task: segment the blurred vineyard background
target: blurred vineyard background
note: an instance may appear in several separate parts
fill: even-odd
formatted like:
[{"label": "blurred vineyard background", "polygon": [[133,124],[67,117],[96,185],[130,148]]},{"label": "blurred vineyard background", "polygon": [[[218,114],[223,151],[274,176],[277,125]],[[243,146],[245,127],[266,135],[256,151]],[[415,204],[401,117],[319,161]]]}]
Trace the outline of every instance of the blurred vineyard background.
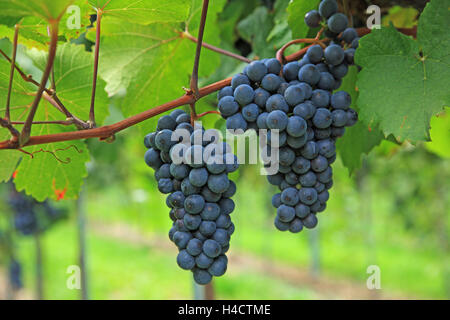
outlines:
[{"label": "blurred vineyard background", "polygon": [[[295,234],[277,232],[273,225],[274,212],[269,195],[275,193],[260,174],[258,165],[244,165],[231,177],[237,182],[236,209],[232,216],[237,229],[231,240],[230,264],[226,275],[212,282],[217,299],[377,299],[450,298],[450,191],[450,118],[447,112],[432,119],[431,142],[401,145],[385,140],[363,159],[361,168],[350,175],[339,158],[334,165],[334,182],[327,211],[320,214],[318,228]],[[190,272],[180,270],[176,263],[176,248],[170,242],[167,235],[171,225],[164,196],[158,192],[153,173],[144,163],[143,135],[136,127],[119,133],[113,145],[93,140],[87,142],[92,155],[88,165],[89,175],[86,179],[80,199],[51,202],[54,207],[66,210],[67,216],[37,237],[22,236],[13,230],[13,211],[8,204],[9,184],[0,184],[0,298],[35,299],[38,283],[42,284],[43,299],[80,299],[81,291],[67,289],[68,267],[79,264],[80,247],[79,238],[80,216],[86,226],[87,293],[90,299],[192,299],[194,290]],[[244,7],[231,0],[222,13],[224,48],[248,54],[252,48],[245,35],[232,28],[254,11],[262,7],[261,1],[248,1]],[[397,27],[410,27],[418,11],[396,7],[389,12]],[[202,79],[205,84],[242,70],[243,65],[224,57],[222,63],[212,78]],[[22,266],[23,288],[12,291],[8,266],[13,255]],[[368,290],[366,284],[369,265],[378,265],[381,271],[381,290]],[[121,96],[111,99],[109,123],[124,117],[116,106],[120,102]],[[216,102],[214,94],[200,102],[200,109],[209,110]],[[224,126],[213,115],[205,120],[205,127]],[[76,42],[89,48],[89,41],[82,35]],[[9,41],[0,37],[0,48],[10,48]],[[26,64],[27,58],[20,46],[18,59]],[[31,74],[40,72],[29,62],[27,70]],[[35,278],[42,266],[40,279]],[[287,39],[274,39],[280,43]]]}]

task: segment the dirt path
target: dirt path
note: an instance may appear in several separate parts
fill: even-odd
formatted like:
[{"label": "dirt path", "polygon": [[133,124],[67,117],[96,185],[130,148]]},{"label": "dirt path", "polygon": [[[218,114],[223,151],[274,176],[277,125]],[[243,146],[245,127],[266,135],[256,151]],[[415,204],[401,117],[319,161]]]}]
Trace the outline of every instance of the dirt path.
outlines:
[{"label": "dirt path", "polygon": [[[235,273],[257,273],[279,279],[292,286],[307,288],[315,292],[320,299],[410,299],[415,298],[405,294],[381,290],[368,290],[365,286],[365,282],[358,282],[354,280],[342,278],[330,277],[326,275],[320,275],[320,277],[313,277],[307,268],[289,265],[267,260],[258,256],[233,250],[229,255],[230,266],[229,271]],[[150,247],[154,250],[158,250],[167,253],[168,251],[176,254],[176,249],[174,245],[164,237],[158,236],[154,234],[144,233],[136,228],[122,224],[105,224],[91,221],[89,227],[95,234],[120,240],[131,244]]]}]

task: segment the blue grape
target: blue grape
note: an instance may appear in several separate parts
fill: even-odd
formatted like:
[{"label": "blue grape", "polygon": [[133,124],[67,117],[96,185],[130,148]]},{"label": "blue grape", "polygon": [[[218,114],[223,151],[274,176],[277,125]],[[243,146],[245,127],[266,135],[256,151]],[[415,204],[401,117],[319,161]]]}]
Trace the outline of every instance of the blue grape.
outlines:
[{"label": "blue grape", "polygon": [[189,241],[190,240],[192,239],[192,235],[188,232],[186,232],[176,231],[173,236],[173,240],[176,245],[179,249],[185,249]]},{"label": "blue grape", "polygon": [[270,184],[277,186],[279,186],[282,182],[284,178],[282,174],[275,174],[273,175],[267,175],[267,179]]},{"label": "blue grape", "polygon": [[219,202],[220,210],[220,214],[230,214],[234,211],[235,207],[235,204],[233,200],[228,198],[222,198]]},{"label": "blue grape", "polygon": [[310,211],[310,207],[302,203],[298,203],[295,207],[295,212],[297,217],[302,218],[304,218],[309,215]]},{"label": "blue grape", "polygon": [[279,149],[279,160],[280,164],[286,166],[290,166],[295,160],[295,153],[291,148],[283,147]]},{"label": "blue grape", "polygon": [[335,13],[328,19],[327,23],[330,30],[335,33],[340,33],[344,31],[348,26],[348,19],[346,15],[342,13]]},{"label": "blue grape", "polygon": [[162,131],[163,129],[167,129],[171,131],[174,130],[177,125],[176,120],[172,117],[169,115],[165,115],[160,118],[159,119],[157,123],[157,131]]},{"label": "blue grape", "polygon": [[170,179],[160,179],[158,182],[158,190],[162,193],[166,194],[170,193],[174,190],[172,180]]},{"label": "blue grape", "polygon": [[209,175],[208,182],[207,181],[208,187],[212,192],[218,193],[222,193],[226,191],[229,186],[230,181],[225,173],[224,173],[216,175],[214,174]]},{"label": "blue grape", "polygon": [[344,50],[338,45],[332,44],[325,49],[325,57],[326,61],[328,64],[336,66],[342,63],[344,59],[345,53],[344,55]]},{"label": "blue grape", "polygon": [[318,148],[319,154],[327,158],[331,157],[332,156],[336,153],[336,149],[335,145],[333,141],[329,139],[324,139],[326,140],[321,140],[317,142],[317,146]]},{"label": "blue grape", "polygon": [[[227,262],[228,262],[225,255],[221,255],[214,261],[208,269],[208,272],[212,275],[217,277],[221,276],[226,272],[227,268]],[[224,257],[223,258],[223,259],[220,258]]]},{"label": "blue grape", "polygon": [[317,84],[319,82],[320,78],[320,73],[316,66],[312,64],[308,64],[301,67],[301,68],[298,72],[298,78],[299,80],[307,83],[313,86]]},{"label": "blue grape", "polygon": [[172,207],[179,208],[183,208],[184,204],[185,197],[183,193],[180,191],[176,191],[170,195],[170,205],[171,203]]},{"label": "blue grape", "polygon": [[293,171],[292,172],[290,167],[285,167],[290,171],[286,172],[285,177],[286,182],[287,182],[292,185],[294,185],[298,184],[298,178],[297,173],[296,175]]},{"label": "blue grape", "polygon": [[231,180],[230,179],[229,186],[225,192],[223,193],[223,197],[227,198],[231,198],[236,192],[236,190],[237,188],[235,183]]},{"label": "blue grape", "polygon": [[336,0],[324,0],[320,3],[319,8],[319,12],[322,17],[326,19],[327,19],[338,11],[338,6]]},{"label": "blue grape", "polygon": [[252,103],[243,108],[242,110],[242,114],[245,120],[249,122],[255,122],[260,112],[260,110],[258,106],[256,104]]},{"label": "blue grape", "polygon": [[267,100],[270,96],[270,93],[267,91],[261,88],[257,88],[255,91],[254,103],[258,105],[260,108],[265,109],[266,104]]},{"label": "blue grape", "polygon": [[330,94],[328,91],[320,89],[317,89],[313,91],[311,99],[312,103],[318,108],[321,108],[326,107],[329,105],[330,101]]},{"label": "blue grape", "polygon": [[212,278],[211,274],[207,271],[202,269],[194,268],[193,273],[193,275],[195,282],[201,285],[205,285],[211,282]]},{"label": "blue grape", "polygon": [[335,84],[335,80],[332,74],[328,72],[321,72],[320,77],[319,83],[317,84],[318,88],[326,90],[332,90]]},{"label": "blue grape", "polygon": [[320,22],[322,18],[317,10],[312,10],[308,12],[307,12],[304,19],[306,25],[310,28],[316,28],[320,26]]},{"label": "blue grape", "polygon": [[283,68],[283,74],[284,78],[288,81],[296,80],[298,75],[299,69],[300,68],[297,62],[288,62],[290,63],[285,64]]},{"label": "blue grape", "polygon": [[331,134],[331,127],[328,127],[323,129],[317,128],[314,129],[314,137],[319,140],[329,138]]},{"label": "blue grape", "polygon": [[313,45],[307,50],[306,55],[310,62],[314,64],[316,64],[321,61],[324,55],[322,47],[319,45]]},{"label": "blue grape", "polygon": [[353,40],[357,37],[358,37],[358,35],[357,31],[353,28],[348,28],[346,29],[345,29],[342,35],[342,40],[344,40],[347,44],[351,44]]},{"label": "blue grape", "polygon": [[288,206],[284,204],[282,204],[277,210],[277,215],[278,219],[282,222],[288,223],[292,221],[295,217],[295,210],[292,206]]},{"label": "blue grape", "polygon": [[319,156],[312,160],[311,161],[311,169],[316,172],[323,172],[328,166],[328,159],[320,155]]},{"label": "blue grape", "polygon": [[[212,264],[214,260],[210,257],[204,253],[204,251],[198,255],[195,259],[196,264],[198,268],[205,269],[206,269]],[[204,243],[203,246],[202,250],[204,250]],[[206,241],[208,241],[207,239]]]},{"label": "blue grape", "polygon": [[264,62],[266,66],[268,69],[268,73],[270,73],[278,75],[280,72],[282,67],[279,61],[275,58],[270,58],[272,59],[268,59]]},{"label": "blue grape", "polygon": [[286,130],[289,135],[293,137],[298,137],[303,136],[306,132],[307,128],[307,124],[305,120],[301,117],[297,116],[290,116],[288,120],[287,127],[286,125]]},{"label": "blue grape", "polygon": [[281,193],[278,193],[272,196],[272,205],[273,207],[278,208],[281,204]]},{"label": "blue grape", "polygon": [[181,250],[178,254],[177,259],[177,263],[180,267],[181,268],[185,270],[191,270],[195,265],[195,261],[194,257],[189,254],[186,250]]},{"label": "blue grape", "polygon": [[316,112],[316,108],[312,102],[308,100],[294,107],[293,114],[298,116],[302,118],[307,120],[313,117],[314,113]]},{"label": "blue grape", "polygon": [[281,194],[281,201],[282,203],[291,207],[293,207],[299,202],[299,198],[297,189],[295,188],[286,188]]},{"label": "blue grape", "polygon": [[202,221],[199,227],[199,229],[200,233],[206,237],[210,237],[216,230],[216,224],[214,221],[210,221],[206,220],[207,221]]},{"label": "blue grape", "polygon": [[303,174],[307,172],[310,169],[311,165],[310,161],[309,160],[302,157],[297,157],[291,167],[294,172],[298,174]]},{"label": "blue grape", "polygon": [[278,110],[276,110],[269,113],[266,120],[267,127],[270,129],[277,129],[281,131],[285,130],[287,126],[288,122],[288,117],[285,112]]},{"label": "blue grape", "polygon": [[307,140],[307,135],[305,135],[298,137],[293,137],[289,135],[288,134],[286,141],[289,146],[293,148],[298,149],[302,147],[306,144]]},{"label": "blue grape", "polygon": [[268,72],[268,68],[267,67],[263,62],[259,61],[253,61],[248,65],[246,73],[250,80],[254,81],[255,82],[260,82],[267,73]]},{"label": "blue grape", "polygon": [[226,96],[233,96],[233,92],[234,92],[233,88],[231,86],[227,86],[219,90],[218,95],[218,99],[220,102],[220,99]]},{"label": "blue grape", "polygon": [[318,128],[327,128],[331,125],[332,121],[332,118],[331,113],[328,109],[322,108],[318,108],[312,120],[314,125]]},{"label": "blue grape", "polygon": [[317,224],[318,221],[316,215],[312,213],[307,216],[307,217],[302,220],[304,227],[310,229],[314,228]]},{"label": "blue grape", "polygon": [[[196,238],[192,238],[188,243],[186,249],[186,250],[191,256],[195,256],[199,255],[202,251],[203,246],[203,242],[200,240]],[[194,262],[195,264],[195,259]]]},{"label": "blue grape", "polygon": [[247,130],[248,125],[246,121],[243,117],[241,113],[237,113],[231,116],[226,119],[226,125],[227,129],[237,130],[240,129],[244,131]]},{"label": "blue grape", "polygon": [[301,219],[296,218],[292,221],[291,222],[289,227],[289,231],[293,233],[297,233],[301,232],[303,228],[303,224],[301,220]]},{"label": "blue grape", "polygon": [[244,106],[252,102],[255,94],[253,89],[250,85],[244,84],[240,84],[234,91],[234,99],[242,106]]},{"label": "blue grape", "polygon": [[302,88],[298,85],[294,85],[287,88],[284,94],[285,101],[286,101],[288,105],[292,107],[297,105],[301,103],[305,100],[305,95]]},{"label": "blue grape", "polygon": [[348,48],[350,49],[345,50],[344,55],[345,53],[345,60],[349,65],[353,65],[354,63],[354,58],[355,52],[356,50],[352,48]]},{"label": "blue grape", "polygon": [[282,82],[281,78],[278,75],[270,73],[266,75],[265,75],[263,79],[262,78],[261,87],[264,89],[268,91],[273,92],[277,91],[280,86]]},{"label": "blue grape", "polygon": [[313,188],[304,187],[299,190],[299,197],[301,202],[307,205],[310,205],[314,203],[317,199],[317,191]]},{"label": "blue grape", "polygon": [[224,96],[224,97],[220,99],[218,104],[218,108],[222,116],[227,117],[231,116],[236,113],[239,109],[239,105],[238,104],[235,100],[233,96]]},{"label": "blue grape", "polygon": [[335,66],[331,66],[330,69],[331,74],[336,78],[340,79],[343,78],[347,75],[348,71],[348,67],[346,63],[345,62]]},{"label": "blue grape", "polygon": [[219,228],[220,229],[216,229],[216,230],[212,236],[212,240],[216,241],[222,247],[223,247],[229,244],[230,239],[230,235],[228,234],[227,230]]},{"label": "blue grape", "polygon": [[220,214],[220,208],[218,204],[211,202],[206,202],[201,214],[202,219],[210,221],[215,221],[213,220],[217,219]]},{"label": "blue grape", "polygon": [[334,109],[341,109],[346,110],[350,107],[351,103],[351,97],[347,92],[343,91],[338,91],[331,96],[331,104]]},{"label": "blue grape", "polygon": [[194,168],[196,169],[192,169],[189,174],[189,178],[190,182],[193,186],[200,187],[204,186],[207,182],[208,178],[208,173],[206,169],[204,168]]},{"label": "blue grape", "polygon": [[358,37],[354,39],[351,44],[351,47],[356,50],[359,46],[359,40],[360,38]]},{"label": "blue grape", "polygon": [[273,95],[267,99],[266,104],[266,110],[269,112],[276,110],[280,110],[286,113],[289,111],[289,107],[286,101],[282,95],[278,94]]},{"label": "blue grape", "polygon": [[290,224],[285,222],[281,221],[277,215],[274,221],[274,224],[276,228],[280,231],[285,231],[289,230]]},{"label": "blue grape", "polygon": [[346,126],[351,126],[355,125],[358,120],[358,115],[356,111],[350,108],[347,111],[347,121]]},{"label": "blue grape", "polygon": [[203,209],[205,205],[205,201],[203,197],[202,196],[197,194],[187,196],[184,203],[184,208],[187,212],[192,214],[196,214],[200,213]]},{"label": "blue grape", "polygon": [[221,251],[221,247],[219,243],[217,241],[210,239],[209,239],[205,241],[203,245],[203,251],[207,257],[214,258],[220,255]]},{"label": "blue grape", "polygon": [[160,153],[156,150],[152,148],[151,148],[147,150],[144,156],[144,159],[147,165],[151,167],[156,170],[160,167],[163,163],[160,157]]},{"label": "blue grape", "polygon": [[344,110],[340,110],[338,109],[331,112],[333,126],[338,127],[343,127],[346,125],[348,118],[347,119],[347,114]]},{"label": "blue grape", "polygon": [[156,136],[155,139],[155,143],[157,147],[159,150],[168,152],[172,146],[177,142],[173,141],[172,140],[172,131],[167,129],[162,129],[164,130],[159,131]]},{"label": "blue grape", "polygon": [[302,187],[313,187],[315,184],[317,180],[315,172],[309,171],[308,172],[304,174],[299,177],[299,181]]},{"label": "blue grape", "polygon": [[221,214],[215,221],[217,228],[221,228],[225,229],[229,227],[231,224],[231,220],[230,216],[225,214]]},{"label": "blue grape", "polygon": [[332,170],[330,166],[328,166],[326,170],[322,172],[317,174],[317,180],[320,182],[325,184],[326,183],[330,182],[332,178]]},{"label": "blue grape", "polygon": [[149,149],[151,148],[155,149],[156,148],[155,141],[156,132],[151,132],[153,133],[147,134],[144,138],[144,143],[145,147]]},{"label": "blue grape", "polygon": [[245,84],[250,85],[250,82],[247,76],[243,74],[238,74],[234,76],[231,81],[231,86],[233,90],[233,91],[240,85]]},{"label": "blue grape", "polygon": [[309,100],[312,94],[312,87],[308,84],[304,82],[300,82],[297,86],[299,86],[302,90],[304,94],[304,98]]},{"label": "blue grape", "polygon": [[324,191],[318,194],[318,200],[322,203],[326,203],[329,199],[329,192],[326,190],[324,190]]}]

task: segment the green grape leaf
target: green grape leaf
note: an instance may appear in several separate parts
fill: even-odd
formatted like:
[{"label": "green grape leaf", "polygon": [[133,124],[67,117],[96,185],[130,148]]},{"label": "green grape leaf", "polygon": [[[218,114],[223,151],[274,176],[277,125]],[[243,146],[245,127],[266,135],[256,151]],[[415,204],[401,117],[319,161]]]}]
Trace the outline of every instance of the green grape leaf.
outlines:
[{"label": "green grape leaf", "polygon": [[[66,43],[62,45],[58,46],[54,65],[54,71],[56,90],[58,97],[68,110],[77,117],[85,120],[89,118],[89,112],[92,88],[93,74],[93,53],[85,51],[83,46]],[[101,79],[97,80],[95,108],[96,121],[98,125],[102,124],[108,113],[108,97],[105,89],[106,83]],[[27,50],[28,55],[33,61],[36,66],[42,70],[44,69],[47,61],[47,52],[34,49]]]},{"label": "green grape leaf", "polygon": [[450,114],[449,116],[450,109],[448,109],[444,112],[436,116],[431,119],[431,129],[430,131],[431,141],[425,143],[426,148],[430,151],[438,155],[443,158],[450,159],[450,147],[449,149],[450,141]]},{"label": "green grape leaf", "polygon": [[319,4],[320,0],[311,0],[307,1],[301,0],[291,0],[287,9],[288,13],[288,23],[292,31],[292,37],[297,39],[305,38],[309,31],[309,27],[305,24],[304,19],[306,13],[312,10],[317,9]]},{"label": "green grape leaf", "polygon": [[392,134],[398,141],[409,140],[413,141],[429,140],[429,126],[430,118],[442,110],[444,106],[449,106],[450,94],[448,87],[450,80],[450,34],[447,27],[450,16],[450,0],[443,1],[432,1],[426,7],[419,21],[417,41],[400,33],[392,27],[376,30],[361,39],[359,48],[356,53],[356,63],[363,68],[359,75],[357,85],[360,90],[358,105],[361,110],[361,119],[372,127],[379,126],[385,136]]},{"label": "green grape leaf", "polygon": [[[362,161],[362,156],[369,153],[374,147],[380,144],[383,139],[383,135],[379,129],[370,127],[359,120],[353,127],[347,128],[344,136],[338,139],[336,145],[343,163],[351,175],[355,171],[353,170],[360,168]],[[357,67],[353,66],[349,68],[349,72],[343,80],[340,90],[348,92],[352,98],[352,108],[359,112],[359,108],[356,104],[358,93],[356,86],[356,82],[358,74]]]},{"label": "green grape leaf", "polygon": [[266,7],[258,7],[249,15],[245,19],[241,20],[237,26],[238,31],[242,38],[252,44],[253,53],[257,55],[260,58],[269,58],[275,55],[276,48],[273,44],[267,43],[267,39],[273,27],[273,17]]},{"label": "green grape leaf", "polygon": [[[68,141],[27,147],[23,149],[32,155],[23,155],[17,170],[17,175],[14,181],[18,190],[24,190],[28,194],[41,201],[49,197],[55,199],[68,198],[75,198],[79,192],[84,178],[87,174],[86,163],[89,159],[89,153],[83,141]],[[93,62],[92,53],[85,52],[83,47],[66,43],[58,47],[55,59],[54,70],[56,87],[58,96],[64,105],[79,118],[88,119],[92,81],[92,72]],[[14,87],[11,104],[12,113],[11,118],[15,121],[24,121],[37,88],[25,81],[16,73],[14,80]],[[64,116],[45,99],[40,102],[34,121],[47,121],[64,120]],[[100,125],[107,115],[108,97],[104,90],[105,82],[100,79],[97,83],[96,106],[96,119]],[[34,124],[31,131],[32,136],[59,133],[76,130],[74,126],[66,126],[54,124]],[[6,96],[7,85],[9,76],[9,64],[2,60],[0,64],[0,89],[1,97]],[[31,49],[27,53],[38,68],[44,68],[46,62],[47,52]],[[13,154],[3,153],[10,167],[17,162],[17,155]],[[7,139],[5,129],[1,129],[2,137]],[[21,129],[20,124],[16,128]]]},{"label": "green grape leaf", "polygon": [[[188,87],[194,60],[196,44],[181,35],[184,30],[179,24],[169,23],[170,24],[154,23],[147,25],[141,25],[105,16],[102,25],[103,34],[101,42],[100,61],[100,74],[107,82],[107,90],[111,95],[126,91],[121,104],[123,113],[127,116],[138,113],[181,96],[184,92],[182,87]],[[217,35],[220,31],[217,21],[218,13],[222,10],[225,0],[210,2],[203,41],[215,45],[220,45]],[[220,55],[208,50],[202,50],[200,61],[199,76],[205,76],[211,74],[220,63]],[[189,31],[196,36],[200,18],[202,1],[195,0],[186,22]],[[150,130],[155,120],[150,120],[139,124],[143,130]]]},{"label": "green grape leaf", "polygon": [[189,11],[189,6],[192,0],[146,0],[140,1],[118,0],[113,1],[103,0],[89,0],[89,3],[94,7],[99,9],[104,8],[103,11],[105,16],[111,16],[122,20],[131,21],[134,23],[142,24],[146,24],[158,22],[166,23],[173,22],[179,22],[184,21]]},{"label": "green grape leaf", "polygon": [[48,21],[59,20],[65,12],[68,6],[72,4],[75,0],[0,0],[0,7],[2,10],[1,14],[5,16],[19,17],[26,16],[36,16],[44,19]]}]

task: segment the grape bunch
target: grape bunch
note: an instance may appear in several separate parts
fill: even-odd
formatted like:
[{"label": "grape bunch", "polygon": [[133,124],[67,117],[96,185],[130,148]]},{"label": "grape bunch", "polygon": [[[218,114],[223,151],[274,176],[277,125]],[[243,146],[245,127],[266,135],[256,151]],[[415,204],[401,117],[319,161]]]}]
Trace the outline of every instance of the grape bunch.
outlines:
[{"label": "grape bunch", "polygon": [[23,288],[22,273],[22,267],[20,263],[16,260],[15,259],[11,259],[8,270],[9,277],[9,281],[11,285],[11,286],[14,290],[18,290],[22,288]]},{"label": "grape bunch", "polygon": [[42,232],[48,229],[55,222],[66,217],[67,213],[66,211],[58,208],[54,208],[47,200],[41,203],[19,192],[12,186],[8,201],[11,208],[14,214],[14,223],[15,229],[23,235],[27,236]]},{"label": "grape bunch", "polygon": [[228,178],[228,174],[237,170],[239,165],[236,156],[231,153],[231,147],[220,139],[219,131],[212,129],[205,129],[190,124],[190,116],[182,110],[175,110],[170,115],[166,115],[160,118],[157,125],[157,130],[145,136],[144,143],[148,149],[145,154],[145,161],[147,165],[154,169],[159,191],[164,194],[168,194],[165,202],[170,209],[170,218],[173,222],[169,235],[170,240],[180,249],[176,260],[180,268],[193,271],[194,280],[199,284],[204,285],[210,282],[213,276],[221,276],[226,272],[228,260],[225,254],[229,249],[230,238],[234,231],[234,226],[229,215],[234,211],[235,205],[231,198],[236,192],[236,184]]},{"label": "grape bunch", "polygon": [[348,23],[346,16],[337,12],[337,5],[335,1],[323,0],[317,14],[311,11],[305,16],[308,26],[318,26],[323,17],[328,19],[328,26],[335,36],[334,40],[324,49],[319,45],[312,45],[301,60],[287,63],[283,67],[276,58],[252,62],[244,68],[243,72],[234,76],[231,81],[231,85],[220,90],[218,94],[218,108],[229,130],[268,129],[265,147],[270,147],[272,134],[277,130],[279,135],[278,160],[278,173],[267,176],[269,183],[278,187],[280,191],[272,197],[272,204],[277,210],[275,221],[276,228],[282,231],[300,232],[303,228],[314,228],[317,224],[316,214],[325,210],[329,195],[328,191],[333,185],[331,164],[336,160],[336,139],[344,135],[346,127],[354,125],[358,118],[356,111],[350,108],[351,98],[347,92],[338,90],[342,82],[342,78],[348,73],[348,67],[354,63],[354,48],[343,49],[342,42],[353,46],[358,40],[356,30],[347,27]]}]

